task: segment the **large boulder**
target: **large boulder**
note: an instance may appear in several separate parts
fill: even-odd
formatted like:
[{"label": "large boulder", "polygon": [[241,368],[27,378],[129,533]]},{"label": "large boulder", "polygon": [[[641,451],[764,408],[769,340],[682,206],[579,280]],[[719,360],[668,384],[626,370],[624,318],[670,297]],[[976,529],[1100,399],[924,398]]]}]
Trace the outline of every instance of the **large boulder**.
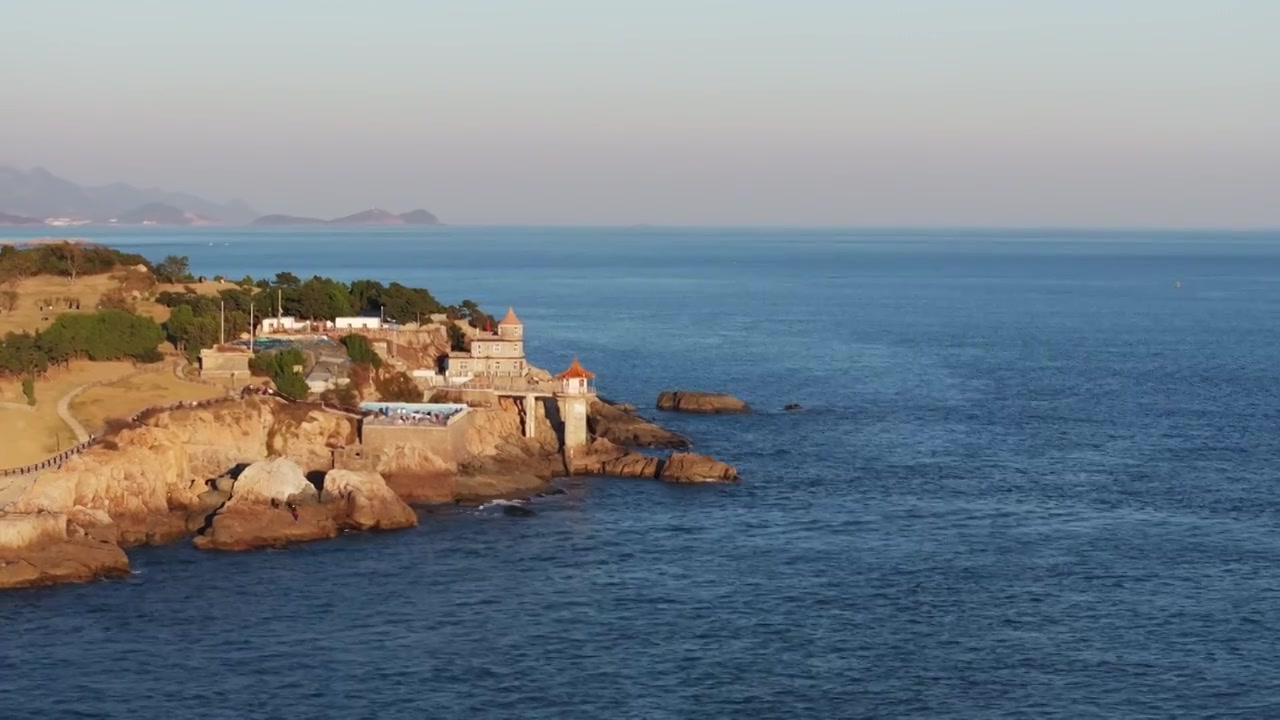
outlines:
[{"label": "large boulder", "polygon": [[658,478],[666,482],[677,483],[736,482],[741,479],[733,466],[710,457],[691,453],[674,453],[663,463]]},{"label": "large boulder", "polygon": [[657,400],[657,409],[661,410],[679,412],[709,414],[747,413],[752,410],[744,401],[729,394],[682,390],[661,392]]},{"label": "large boulder", "polygon": [[336,509],[342,526],[360,530],[388,530],[417,526],[417,514],[390,489],[382,476],[374,472],[361,472],[337,469],[329,471],[324,478],[324,497],[328,503],[337,505]]},{"label": "large boulder", "polygon": [[303,471],[296,462],[288,458],[279,457],[252,463],[241,472],[232,488],[231,504],[260,504],[283,503],[291,501],[300,502],[316,502],[319,498],[319,493],[315,486],[308,481]]},{"label": "large boulder", "polygon": [[638,447],[684,449],[690,446],[688,439],[664,428],[637,415],[633,405],[614,404],[600,400],[595,400],[590,404],[588,414],[588,429],[594,435],[620,445]]},{"label": "large boulder", "polygon": [[[24,514],[0,513],[0,589],[28,587],[75,582],[85,582],[102,578],[129,574],[128,558],[114,540],[114,527],[80,526],[71,516],[61,513],[38,513]],[[77,514],[89,520],[109,520],[103,512],[80,509]]]},{"label": "large boulder", "polygon": [[252,464],[241,472],[232,489],[230,499],[214,513],[203,532],[195,537],[193,543],[197,548],[235,551],[266,547],[277,547],[292,543],[335,537],[339,530],[329,508],[319,503],[319,492],[306,478],[298,464],[287,458],[274,458]]}]

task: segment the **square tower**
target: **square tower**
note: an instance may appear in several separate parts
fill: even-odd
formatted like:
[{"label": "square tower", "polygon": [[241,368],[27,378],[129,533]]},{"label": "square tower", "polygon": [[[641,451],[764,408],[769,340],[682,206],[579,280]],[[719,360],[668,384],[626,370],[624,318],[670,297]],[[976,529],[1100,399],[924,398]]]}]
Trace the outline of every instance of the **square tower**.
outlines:
[{"label": "square tower", "polygon": [[594,379],[596,375],[582,367],[576,357],[569,368],[555,377],[560,384],[556,394],[560,404],[564,428],[563,446],[569,450],[584,446],[588,443],[588,426],[587,419],[589,402],[595,395]]}]

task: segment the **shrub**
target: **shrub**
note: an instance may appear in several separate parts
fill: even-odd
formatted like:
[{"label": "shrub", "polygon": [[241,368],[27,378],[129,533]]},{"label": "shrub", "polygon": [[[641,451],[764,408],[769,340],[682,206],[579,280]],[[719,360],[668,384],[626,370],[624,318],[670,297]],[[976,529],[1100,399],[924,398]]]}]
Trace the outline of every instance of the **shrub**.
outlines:
[{"label": "shrub", "polygon": [[342,340],[353,363],[370,365],[374,368],[381,368],[384,359],[375,351],[367,338],[358,334],[348,334]]},{"label": "shrub", "polygon": [[419,403],[423,401],[424,393],[411,376],[403,372],[397,372],[375,380],[375,386],[382,400],[390,402],[400,402]]},{"label": "shrub", "polygon": [[36,401],[34,381],[30,376],[22,378],[22,390],[27,399],[28,406],[36,406]]},{"label": "shrub", "polygon": [[164,355],[155,347],[142,351],[133,357],[139,362],[146,364],[152,364],[160,362],[164,359]]},{"label": "shrub", "polygon": [[306,382],[305,378],[299,373],[290,370],[272,378],[277,390],[288,397],[297,400],[301,400],[306,399],[310,392],[310,389]]}]

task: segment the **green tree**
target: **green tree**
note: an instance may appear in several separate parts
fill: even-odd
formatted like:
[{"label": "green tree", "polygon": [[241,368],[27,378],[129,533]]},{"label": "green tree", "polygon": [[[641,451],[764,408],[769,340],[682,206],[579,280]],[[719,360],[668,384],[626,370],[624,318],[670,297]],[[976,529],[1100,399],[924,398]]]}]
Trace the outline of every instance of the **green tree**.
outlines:
[{"label": "green tree", "polygon": [[308,280],[299,287],[296,294],[298,306],[296,314],[303,318],[332,320],[337,317],[352,315],[352,310],[349,292],[346,285],[326,278],[315,276]]},{"label": "green tree", "polygon": [[305,373],[306,356],[296,348],[289,348],[284,350],[258,354],[250,362],[250,370],[266,375],[271,378],[278,391],[291,398],[299,400],[304,399],[308,396],[309,390],[303,374],[294,369],[301,366]]},{"label": "green tree", "polygon": [[378,296],[378,301],[384,310],[387,318],[401,323],[416,322],[419,317],[444,310],[444,306],[440,303],[425,289],[407,287],[398,283],[392,283]]},{"label": "green tree", "polygon": [[35,406],[37,403],[35,392],[35,386],[33,378],[28,376],[22,378],[22,390],[27,399],[28,406]]},{"label": "green tree", "polygon": [[352,309],[358,313],[375,311],[379,309],[379,298],[385,290],[383,283],[366,279],[353,281],[350,286],[349,291]]},{"label": "green tree", "polygon": [[310,392],[310,389],[302,375],[296,372],[289,371],[273,377],[273,382],[279,392],[295,400],[303,400],[307,398]]},{"label": "green tree", "polygon": [[447,332],[450,344],[451,351],[464,352],[470,350],[470,345],[468,337],[464,331],[456,323],[451,321],[447,326]]},{"label": "green tree", "polygon": [[172,284],[174,284],[188,277],[190,273],[189,258],[186,256],[168,255],[160,264],[156,266],[155,271],[158,278]]},{"label": "green tree", "polygon": [[56,258],[60,273],[68,276],[70,282],[74,283],[82,266],[84,259],[84,249],[79,242],[66,241],[52,245],[47,246],[52,255]]},{"label": "green tree", "polygon": [[374,368],[381,368],[384,359],[376,352],[367,338],[361,335],[352,333],[341,339],[353,363],[370,365]]},{"label": "green tree", "polygon": [[40,349],[37,336],[27,332],[7,334],[0,346],[0,374],[12,377],[29,377],[42,374],[48,370],[49,362],[47,355]]}]

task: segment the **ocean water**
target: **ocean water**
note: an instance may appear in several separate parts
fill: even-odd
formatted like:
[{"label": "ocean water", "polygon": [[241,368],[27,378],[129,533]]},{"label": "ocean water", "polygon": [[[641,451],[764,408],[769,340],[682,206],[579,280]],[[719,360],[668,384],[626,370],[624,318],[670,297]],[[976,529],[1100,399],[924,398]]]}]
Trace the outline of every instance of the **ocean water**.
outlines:
[{"label": "ocean water", "polygon": [[662,388],[702,388],[738,393],[759,411],[743,417],[653,416],[739,468],[746,480],[737,486],[681,487],[640,480],[573,478],[565,494],[536,500],[533,518],[462,509],[424,513],[419,529],[246,554],[202,554],[184,545],[132,551],[136,574],[125,581],[0,594],[0,694],[3,717],[668,718],[1275,718],[1280,712],[1280,387],[1275,371],[1280,307],[1280,233],[1215,233],[436,228],[379,230],[77,230],[148,255],[187,254],[202,274],[320,274],[426,285],[446,303],[472,297],[494,313],[512,304],[525,322],[530,358],[555,371],[578,355],[609,397],[650,408]]}]

